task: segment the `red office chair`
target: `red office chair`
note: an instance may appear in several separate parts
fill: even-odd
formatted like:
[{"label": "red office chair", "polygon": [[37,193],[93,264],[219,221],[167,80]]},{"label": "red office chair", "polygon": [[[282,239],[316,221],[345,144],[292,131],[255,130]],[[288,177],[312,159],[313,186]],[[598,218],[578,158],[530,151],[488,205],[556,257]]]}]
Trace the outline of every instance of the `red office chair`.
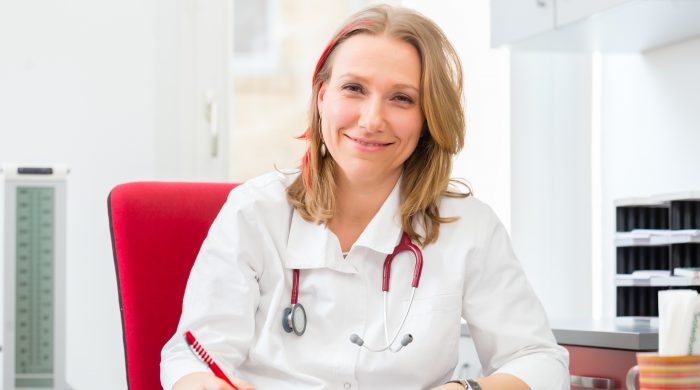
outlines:
[{"label": "red office chair", "polygon": [[128,389],[133,390],[147,390],[162,389],[159,377],[160,350],[175,331],[181,312],[184,289],[193,263],[211,224],[224,203],[230,190],[237,184],[202,183],[134,182],[116,186],[109,195],[108,206],[113,252],[120,299]]}]

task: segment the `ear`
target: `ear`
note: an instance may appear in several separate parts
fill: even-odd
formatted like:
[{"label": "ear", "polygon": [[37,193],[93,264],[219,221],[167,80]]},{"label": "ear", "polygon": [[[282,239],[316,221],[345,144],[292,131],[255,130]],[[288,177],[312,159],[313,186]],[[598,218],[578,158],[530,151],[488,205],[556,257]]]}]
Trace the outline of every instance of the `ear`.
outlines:
[{"label": "ear", "polygon": [[323,82],[321,82],[317,98],[317,109],[320,113],[322,111],[321,106],[322,106],[325,95],[326,89],[326,84]]}]

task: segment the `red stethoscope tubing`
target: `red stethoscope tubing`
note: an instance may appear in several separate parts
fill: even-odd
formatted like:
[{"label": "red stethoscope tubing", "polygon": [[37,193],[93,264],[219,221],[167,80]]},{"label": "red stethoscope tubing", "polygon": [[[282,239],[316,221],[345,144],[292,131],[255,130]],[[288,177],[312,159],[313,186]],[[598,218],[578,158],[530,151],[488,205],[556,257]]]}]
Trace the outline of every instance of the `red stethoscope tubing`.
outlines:
[{"label": "red stethoscope tubing", "polygon": [[298,298],[299,273],[299,269],[294,269],[293,272],[293,285],[291,299],[291,304],[293,305],[297,304]]},{"label": "red stethoscope tubing", "polygon": [[422,253],[418,246],[412,243],[411,239],[406,232],[403,232],[401,239],[399,243],[391,254],[387,256],[384,262],[383,271],[382,291],[387,292],[389,291],[391,268],[392,262],[395,256],[404,251],[411,251],[414,255],[415,259],[414,274],[412,282],[412,287],[417,288],[419,283],[422,271],[423,261]]},{"label": "red stethoscope tubing", "polygon": [[[389,289],[392,261],[398,254],[404,251],[409,251],[413,253],[415,257],[415,261],[414,272],[411,286],[415,288],[418,287],[422,272],[423,260],[422,252],[419,247],[412,242],[409,236],[406,232],[403,232],[401,239],[397,246],[395,247],[393,252],[387,256],[384,262],[383,268],[382,287],[382,291],[387,292],[390,290]],[[293,269],[293,278],[292,285],[291,304],[293,305],[297,304],[299,287],[299,269]]]}]

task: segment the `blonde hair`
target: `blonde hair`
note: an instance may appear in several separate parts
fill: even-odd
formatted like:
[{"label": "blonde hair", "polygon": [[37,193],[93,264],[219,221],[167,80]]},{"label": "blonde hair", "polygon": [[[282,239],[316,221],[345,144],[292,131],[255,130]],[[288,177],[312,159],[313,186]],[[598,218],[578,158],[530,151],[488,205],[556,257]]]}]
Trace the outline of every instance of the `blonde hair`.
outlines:
[{"label": "blonde hair", "polygon": [[[300,166],[301,174],[287,190],[288,197],[294,208],[307,221],[326,224],[334,217],[335,205],[334,159],[330,156],[322,157],[320,150],[322,141],[320,119],[317,103],[320,86],[330,78],[334,52],[344,41],[357,34],[384,35],[407,42],[416,48],[421,59],[420,106],[425,118],[422,135],[414,151],[404,164],[400,193],[400,210],[402,229],[415,241],[424,246],[438,239],[440,224],[454,221],[456,217],[440,217],[438,204],[441,196],[460,197],[469,196],[470,192],[455,192],[448,189],[453,156],[463,148],[465,132],[464,112],[462,102],[462,72],[461,63],[455,50],[439,27],[433,22],[417,12],[408,9],[382,5],[366,9],[355,14],[339,29],[322,54],[317,64],[313,77],[308,129],[300,138],[307,140],[308,146]],[[421,223],[425,231],[425,237],[421,237],[412,226],[414,221]]]}]

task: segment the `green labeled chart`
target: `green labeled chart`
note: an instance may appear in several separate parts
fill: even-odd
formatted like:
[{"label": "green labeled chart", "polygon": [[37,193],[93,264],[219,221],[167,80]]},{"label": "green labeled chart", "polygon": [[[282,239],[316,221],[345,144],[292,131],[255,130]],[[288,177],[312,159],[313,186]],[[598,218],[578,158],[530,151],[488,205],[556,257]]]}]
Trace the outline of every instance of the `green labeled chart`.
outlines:
[{"label": "green labeled chart", "polygon": [[18,187],[16,191],[17,215],[16,260],[15,355],[16,387],[45,387],[49,388],[53,386],[53,320],[54,304],[53,297],[54,257],[54,189],[42,187]]},{"label": "green labeled chart", "polygon": [[2,181],[0,196],[2,200],[1,217],[3,257],[2,298],[2,374],[1,390],[68,390],[65,379],[65,297],[66,179],[68,171],[65,166],[23,166],[5,164],[0,169]]}]

